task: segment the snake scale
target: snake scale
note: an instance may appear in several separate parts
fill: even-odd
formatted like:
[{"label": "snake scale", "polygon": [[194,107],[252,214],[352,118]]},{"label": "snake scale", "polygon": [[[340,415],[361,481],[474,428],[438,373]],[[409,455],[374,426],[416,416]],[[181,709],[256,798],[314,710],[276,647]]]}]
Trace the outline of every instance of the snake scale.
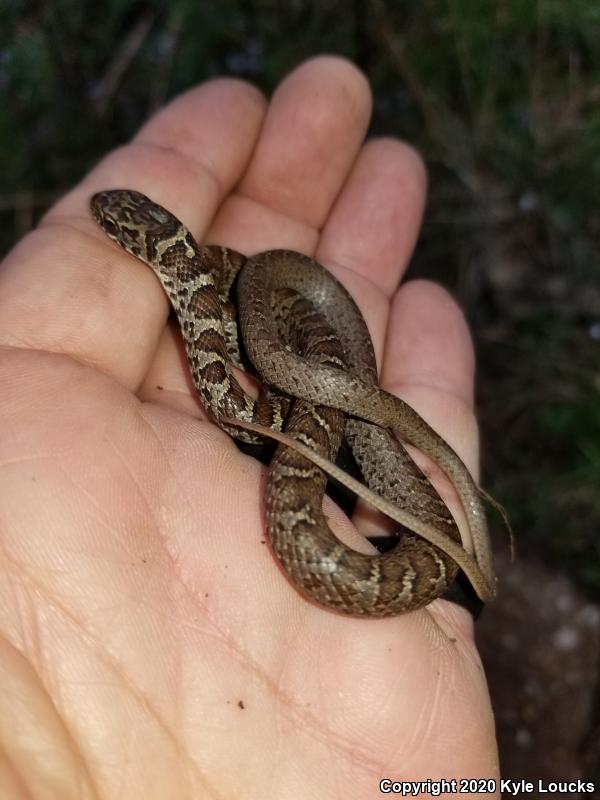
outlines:
[{"label": "snake scale", "polygon": [[[366,324],[350,295],[319,263],[293,251],[274,250],[249,258],[222,246],[199,246],[184,225],[171,213],[139,192],[117,189],[97,193],[90,201],[93,215],[106,234],[122,248],[151,267],[161,283],[178,318],[193,381],[210,415],[223,430],[243,441],[257,442],[262,434],[287,442],[279,445],[270,466],[265,498],[265,515],[271,546],[284,570],[300,591],[323,606],[352,616],[385,617],[420,608],[445,592],[461,565],[482,600],[490,600],[496,591],[491,549],[479,491],[459,456],[409,405],[379,388],[374,354]],[[386,554],[364,555],[344,546],[331,532],[321,509],[327,476],[322,467],[405,526],[397,546]],[[410,444],[432,459],[448,476],[462,502],[473,542],[475,559],[460,547],[460,535],[454,519],[433,487],[408,454],[402,443]],[[236,280],[239,320],[244,350],[267,389],[256,401],[243,391],[231,368],[242,368],[236,312],[229,295]],[[369,489],[361,488],[332,464],[344,436]]]}]

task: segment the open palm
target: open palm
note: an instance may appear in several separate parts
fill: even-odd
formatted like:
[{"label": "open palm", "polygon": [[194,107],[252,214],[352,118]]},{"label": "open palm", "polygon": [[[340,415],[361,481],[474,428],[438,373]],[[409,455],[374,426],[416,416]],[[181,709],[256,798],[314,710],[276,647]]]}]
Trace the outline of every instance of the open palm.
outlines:
[{"label": "open palm", "polygon": [[457,307],[440,288],[421,281],[396,289],[415,242],[424,201],[425,179],[421,162],[412,150],[394,139],[362,143],[371,110],[368,86],[355,68],[340,59],[320,58],[303,64],[282,83],[268,107],[256,89],[234,79],[213,81],[182,95],[144,126],[133,142],[107,156],[7,257],[0,272],[0,671],[1,796],[80,798],[377,798],[380,780],[497,776],[497,755],[489,700],[467,613],[445,601],[395,619],[365,620],[340,617],[304,601],[283,577],[265,544],[261,504],[264,468],[243,454],[204,416],[192,389],[177,330],[165,325],[169,305],[151,271],[113,245],[93,223],[87,204],[94,191],[119,187],[140,190],[175,213],[201,240],[228,245],[247,254],[282,246],[312,255],[331,269],[355,297],[371,329],[384,388],[400,393],[436,427],[474,470],[477,438],[471,407],[473,362],[468,333]]}]

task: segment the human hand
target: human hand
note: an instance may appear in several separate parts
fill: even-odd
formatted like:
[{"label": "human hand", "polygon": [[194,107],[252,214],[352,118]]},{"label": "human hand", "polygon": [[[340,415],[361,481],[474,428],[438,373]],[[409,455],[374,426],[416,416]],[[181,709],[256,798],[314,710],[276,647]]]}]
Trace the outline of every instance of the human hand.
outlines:
[{"label": "human hand", "polygon": [[115,797],[357,797],[378,796],[379,779],[497,777],[498,763],[489,699],[467,612],[442,600],[404,617],[365,621],[331,614],[305,601],[285,580],[263,542],[261,469],[200,413],[176,329],[165,325],[168,303],[151,271],[113,246],[90,218],[88,202],[94,191],[122,186],[142,191],[176,214],[202,240],[228,245],[244,253],[286,247],[312,255],[331,269],[355,297],[371,329],[384,387],[412,403],[475,470],[477,438],[472,409],[473,354],[463,316],[443,289],[419,280],[395,290],[413,250],[424,205],[425,177],[421,161],[410,148],[392,139],[362,143],[370,113],[370,95],[363,77],[344,60],[320,57],[301,66],[282,83],[268,107],[254,88],[235,80],[212,81],[179,97],[144,126],[132,143],[109,154],[7,257],[0,272],[0,531],[2,555],[0,578],[0,729],[6,762],[0,773],[0,796]]}]

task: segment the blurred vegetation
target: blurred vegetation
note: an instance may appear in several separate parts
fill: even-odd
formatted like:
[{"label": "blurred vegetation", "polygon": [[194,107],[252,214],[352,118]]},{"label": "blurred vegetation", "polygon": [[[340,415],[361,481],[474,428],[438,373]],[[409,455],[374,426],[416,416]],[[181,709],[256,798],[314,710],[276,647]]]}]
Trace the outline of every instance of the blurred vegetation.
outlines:
[{"label": "blurred vegetation", "polygon": [[127,139],[149,114],[178,92],[219,73],[246,77],[269,93],[285,73],[311,54],[334,51],[355,61],[369,77],[376,99],[371,133],[401,136],[418,146],[427,161],[431,182],[430,205],[411,273],[440,279],[459,296],[473,327],[479,352],[485,484],[507,507],[518,537],[518,546],[565,567],[594,594],[600,590],[600,261],[598,250],[600,223],[600,5],[594,0],[480,0],[426,0],[416,3],[405,0],[246,0],[147,2],[129,0],[30,2],[4,0],[0,7],[0,245],[5,251],[56,197],[76,181],[108,149]]}]

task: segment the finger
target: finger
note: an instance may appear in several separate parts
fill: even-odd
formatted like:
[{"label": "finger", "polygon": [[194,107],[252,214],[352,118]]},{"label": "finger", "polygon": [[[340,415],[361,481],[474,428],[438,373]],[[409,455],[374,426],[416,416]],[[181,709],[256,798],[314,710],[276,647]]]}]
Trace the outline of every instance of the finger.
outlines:
[{"label": "finger", "polygon": [[425,201],[426,175],[421,159],[412,148],[399,141],[384,139],[369,142],[360,153],[323,229],[316,256],[330,268],[350,290],[364,313],[379,353],[385,351],[380,378],[385,388],[409,401],[443,435],[448,434],[450,441],[474,470],[477,459],[477,431],[472,412],[474,364],[472,345],[464,317],[455,303],[441,287],[422,281],[409,282],[395,292],[410,259],[418,234]]},{"label": "finger", "polygon": [[225,243],[251,255],[264,249],[287,248],[311,254],[316,247],[319,230],[324,223],[360,149],[370,117],[371,99],[369,88],[364,76],[351,63],[336,57],[319,57],[303,63],[281,83],[271,100],[259,141],[247,171],[236,193],[227,198],[209,233],[209,241]]},{"label": "finger", "polygon": [[463,459],[473,475],[477,476],[478,448],[478,437],[476,421],[473,412],[474,355],[470,334],[464,316],[454,300],[442,287],[427,281],[411,281],[402,286],[393,298],[385,348],[385,356],[381,377],[382,385],[389,391],[400,396],[416,409],[441,434]]},{"label": "finger", "polygon": [[88,206],[90,196],[100,188],[129,187],[145,192],[174,211],[196,232],[203,232],[223,197],[241,177],[254,146],[263,120],[264,100],[254,88],[237,80],[212,81],[181,96],[148,122],[131,143],[111,153],[73,190],[49,212],[38,229],[26,237],[7,258],[0,274],[0,344],[64,353],[104,371],[131,387],[136,386],[151,361],[167,315],[167,302],[151,271],[113,245],[91,219]]},{"label": "finger", "polygon": [[420,227],[426,195],[426,174],[421,158],[412,148],[400,141],[388,139],[370,141],[362,150],[352,169],[323,229],[316,255],[317,259],[328,266],[354,297],[367,321],[380,363],[387,326],[390,300],[407,267],[415,245]]}]

